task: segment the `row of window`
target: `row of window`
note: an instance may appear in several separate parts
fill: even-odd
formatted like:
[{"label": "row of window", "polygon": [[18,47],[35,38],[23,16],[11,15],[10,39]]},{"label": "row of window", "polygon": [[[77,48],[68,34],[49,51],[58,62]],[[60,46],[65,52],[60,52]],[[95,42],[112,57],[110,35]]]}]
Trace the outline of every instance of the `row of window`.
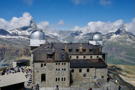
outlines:
[{"label": "row of window", "polygon": [[41,63],[41,67],[47,66],[45,65],[47,64],[43,63],[45,64]]},{"label": "row of window", "polygon": [[[56,68],[56,71],[60,71],[60,69],[61,68]],[[66,71],[66,68],[62,68],[61,70],[64,71]]]},{"label": "row of window", "polygon": [[[41,74],[41,82],[45,82],[46,80],[46,74]],[[59,81],[66,81],[66,78],[65,77],[59,78],[60,77],[56,78],[56,82]],[[88,74],[83,74],[83,77],[86,77],[87,75]],[[83,70],[79,69],[79,73],[80,72]],[[104,76],[101,76],[101,78],[104,78]],[[88,71],[90,70],[88,69],[87,69]],[[96,76],[93,77],[96,78]]]},{"label": "row of window", "polygon": [[[97,59],[101,58],[97,55],[96,57],[94,56],[89,56],[90,59],[97,58]],[[79,56],[75,56],[76,59],[79,59]],[[83,56],[83,59],[86,59],[86,56]],[[72,58],[72,56],[69,57]],[[74,56],[73,55],[73,57],[74,57]],[[88,57],[87,56],[87,58],[88,58]]]},{"label": "row of window", "polygon": [[[88,69],[90,68],[86,69],[87,72],[91,71]],[[80,74],[82,71],[82,69],[79,69]],[[72,69],[71,72],[74,72],[74,69]]]},{"label": "row of window", "polygon": [[56,82],[59,81],[66,81],[66,78],[65,77],[59,78],[60,77],[56,78]]},{"label": "row of window", "polygon": [[66,65],[66,63],[64,61],[63,63],[57,62],[56,65]]},{"label": "row of window", "polygon": [[[76,52],[86,52],[88,50],[89,52],[98,51],[99,51],[99,49],[75,49]],[[73,52],[73,49],[68,49],[68,52]],[[64,50],[63,48],[62,50]]]},{"label": "row of window", "polygon": [[[56,65],[66,65],[66,63],[64,61],[63,63],[57,62]],[[41,63],[41,67],[43,67],[47,65],[45,63]]]}]

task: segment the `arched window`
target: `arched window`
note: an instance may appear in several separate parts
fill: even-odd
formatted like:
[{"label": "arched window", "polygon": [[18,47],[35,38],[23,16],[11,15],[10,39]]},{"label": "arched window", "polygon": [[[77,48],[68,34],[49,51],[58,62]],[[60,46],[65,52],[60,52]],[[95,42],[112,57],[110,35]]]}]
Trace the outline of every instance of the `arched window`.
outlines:
[{"label": "arched window", "polygon": [[41,74],[41,82],[46,81],[46,74]]}]

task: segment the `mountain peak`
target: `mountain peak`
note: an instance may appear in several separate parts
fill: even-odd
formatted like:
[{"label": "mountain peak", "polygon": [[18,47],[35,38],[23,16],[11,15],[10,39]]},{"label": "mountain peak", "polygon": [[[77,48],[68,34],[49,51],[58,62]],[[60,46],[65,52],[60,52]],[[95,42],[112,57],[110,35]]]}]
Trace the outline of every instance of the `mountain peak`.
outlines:
[{"label": "mountain peak", "polygon": [[123,23],[116,31],[115,34],[118,35],[126,34],[127,32],[126,27]]}]

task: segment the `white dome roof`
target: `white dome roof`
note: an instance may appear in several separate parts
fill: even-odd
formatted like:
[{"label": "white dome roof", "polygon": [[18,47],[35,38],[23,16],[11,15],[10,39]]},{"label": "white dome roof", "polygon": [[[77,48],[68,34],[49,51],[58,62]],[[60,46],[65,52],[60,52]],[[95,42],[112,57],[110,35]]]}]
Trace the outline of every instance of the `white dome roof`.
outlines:
[{"label": "white dome roof", "polygon": [[45,35],[43,31],[41,30],[36,30],[32,32],[30,36],[30,39],[43,40],[45,40]]},{"label": "white dome roof", "polygon": [[98,41],[102,40],[102,34],[98,33],[93,35],[93,40]]}]

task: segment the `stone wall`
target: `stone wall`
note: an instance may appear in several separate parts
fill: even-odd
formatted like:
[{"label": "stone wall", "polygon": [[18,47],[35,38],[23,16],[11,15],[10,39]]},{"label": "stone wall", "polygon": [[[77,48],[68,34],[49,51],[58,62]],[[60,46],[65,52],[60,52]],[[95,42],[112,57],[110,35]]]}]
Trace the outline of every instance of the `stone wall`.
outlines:
[{"label": "stone wall", "polygon": [[[52,63],[34,63],[34,82],[35,84],[39,84],[41,88],[42,87],[56,87],[57,84],[59,87],[68,87],[70,84],[70,72],[69,67],[70,67],[68,62],[54,62]],[[45,76],[45,81],[42,81],[41,75],[44,74],[45,74],[46,78]]]},{"label": "stone wall", "polygon": [[107,79],[107,69],[105,68],[97,68],[99,69],[91,68],[72,68],[71,73],[73,83],[71,84],[77,84],[90,82],[92,82],[90,83],[95,82],[95,80],[101,79],[102,80],[106,81]]}]

